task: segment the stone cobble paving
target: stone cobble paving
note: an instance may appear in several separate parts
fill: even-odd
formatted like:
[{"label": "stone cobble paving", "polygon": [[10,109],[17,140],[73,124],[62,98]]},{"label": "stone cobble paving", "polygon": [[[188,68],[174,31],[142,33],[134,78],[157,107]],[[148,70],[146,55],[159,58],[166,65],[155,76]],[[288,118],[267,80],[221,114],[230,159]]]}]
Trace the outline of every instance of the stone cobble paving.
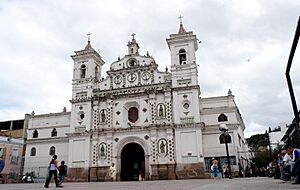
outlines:
[{"label": "stone cobble paving", "polygon": [[[289,190],[300,189],[300,185],[292,185],[292,182],[284,182],[280,180],[275,180],[271,178],[263,177],[259,177],[255,178],[246,178],[224,179],[210,179],[188,180],[168,180],[154,181],[132,182],[102,182],[80,183],[65,183],[63,188],[58,188],[65,190]],[[36,190],[45,189],[42,183],[36,183],[32,184],[0,184],[0,190]],[[49,189],[59,189],[54,187],[54,183],[51,183]]]}]

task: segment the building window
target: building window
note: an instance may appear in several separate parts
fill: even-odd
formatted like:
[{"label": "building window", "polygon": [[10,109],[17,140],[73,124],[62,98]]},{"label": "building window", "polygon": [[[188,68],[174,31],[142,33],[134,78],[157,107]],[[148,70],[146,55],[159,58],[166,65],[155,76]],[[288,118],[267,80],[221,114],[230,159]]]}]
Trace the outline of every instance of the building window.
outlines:
[{"label": "building window", "polygon": [[84,119],[85,116],[83,112],[82,114],[81,112],[80,117],[81,120]]},{"label": "building window", "polygon": [[49,155],[55,155],[55,147],[53,146],[51,147],[50,148]]},{"label": "building window", "polygon": [[57,135],[57,130],[54,128],[51,133],[51,137],[56,137]]},{"label": "building window", "polygon": [[180,49],[179,52],[179,61],[180,65],[185,64],[187,63],[186,58],[186,51],[184,49]]},{"label": "building window", "polygon": [[98,78],[98,74],[99,74],[97,65],[95,68],[95,78]]},{"label": "building window", "polygon": [[85,78],[86,76],[86,66],[85,65],[81,65],[80,72],[81,70],[80,77],[81,78]]},{"label": "building window", "polygon": [[36,148],[34,146],[32,149],[31,147],[30,156],[36,156]]},{"label": "building window", "polygon": [[33,133],[33,138],[38,138],[38,131],[35,129]]},{"label": "building window", "polygon": [[131,107],[128,111],[128,119],[130,122],[135,123],[138,119],[138,109],[135,107]]},{"label": "building window", "polygon": [[222,113],[222,115],[221,113],[218,117],[218,122],[221,122],[228,121],[228,119],[226,115]]},{"label": "building window", "polygon": [[18,155],[19,149],[12,149],[11,156],[11,164],[17,165],[18,163],[18,157],[19,159]]}]

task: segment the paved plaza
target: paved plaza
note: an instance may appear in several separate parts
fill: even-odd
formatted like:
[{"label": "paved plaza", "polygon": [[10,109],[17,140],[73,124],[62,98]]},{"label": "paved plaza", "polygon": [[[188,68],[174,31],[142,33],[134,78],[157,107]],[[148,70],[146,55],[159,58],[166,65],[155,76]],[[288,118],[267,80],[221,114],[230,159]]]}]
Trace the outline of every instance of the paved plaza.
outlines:
[{"label": "paved plaza", "polygon": [[[300,185],[292,185],[292,182],[284,182],[280,180],[275,180],[271,178],[261,177],[255,178],[246,178],[224,179],[219,179],[215,180],[211,179],[187,180],[168,180],[154,181],[132,182],[102,182],[80,183],[65,183],[63,188],[59,188],[61,189],[68,190],[220,190],[224,189],[229,190],[266,190],[270,189],[275,190],[285,190],[300,189]],[[33,184],[0,184],[0,190],[33,190],[44,189],[42,183],[35,183]],[[51,183],[49,189],[58,189],[54,187],[54,183]]]}]

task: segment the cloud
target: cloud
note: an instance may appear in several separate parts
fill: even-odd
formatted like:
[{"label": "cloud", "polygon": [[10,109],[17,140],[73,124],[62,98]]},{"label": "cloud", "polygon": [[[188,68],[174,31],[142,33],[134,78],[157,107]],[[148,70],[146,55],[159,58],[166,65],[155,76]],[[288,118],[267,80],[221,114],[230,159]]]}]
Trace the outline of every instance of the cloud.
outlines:
[{"label": "cloud", "polygon": [[[141,48],[139,53],[144,54],[149,51],[159,65],[159,70],[164,70],[166,66],[170,67],[170,53],[165,39],[171,34],[178,31],[178,16],[182,13],[184,26],[189,31],[193,31],[202,42],[197,53],[197,60],[202,97],[225,95],[229,88],[232,90],[246,125],[246,136],[255,133],[261,133],[270,126],[274,127],[283,122],[289,123],[293,118],[289,95],[286,85],[284,73],[300,9],[300,3],[292,0],[282,1],[276,0],[271,3],[266,0],[241,1],[237,0],[201,0],[145,1],[135,0],[128,2],[119,0],[107,1],[90,0],[86,2],[69,0],[63,1],[31,1],[5,0],[0,6],[0,20],[2,27],[0,34],[1,69],[0,74],[0,120],[6,120],[23,118],[25,113],[29,113],[34,109],[36,114],[61,111],[64,106],[70,109],[72,74],[73,62],[69,56],[76,50],[83,49],[87,42],[86,34],[91,31],[92,46],[99,51],[106,63],[103,69],[103,76],[105,76],[110,64],[126,54],[127,49],[126,45],[131,33],[137,33],[136,37]],[[297,96],[300,92],[300,76],[297,74],[300,68],[299,62],[300,58],[299,51],[297,51],[291,73]]]}]

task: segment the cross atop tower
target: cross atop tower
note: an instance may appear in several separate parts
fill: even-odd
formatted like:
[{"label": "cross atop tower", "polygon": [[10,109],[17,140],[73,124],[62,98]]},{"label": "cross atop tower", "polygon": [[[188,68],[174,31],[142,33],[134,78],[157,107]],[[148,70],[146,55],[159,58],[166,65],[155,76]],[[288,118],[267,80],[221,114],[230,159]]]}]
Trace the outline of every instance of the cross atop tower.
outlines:
[{"label": "cross atop tower", "polygon": [[90,41],[90,35],[93,33],[88,32],[90,33],[86,34],[88,37],[88,43],[85,48],[85,50],[92,49],[92,47]]},{"label": "cross atop tower", "polygon": [[182,24],[182,22],[183,16],[181,15],[177,18],[180,19],[180,24]]},{"label": "cross atop tower", "polygon": [[90,41],[90,36],[93,34],[89,32],[90,33],[86,34],[88,37],[88,41]]},{"label": "cross atop tower", "polygon": [[137,34],[133,33],[131,35],[133,40],[134,40],[134,36]]}]

